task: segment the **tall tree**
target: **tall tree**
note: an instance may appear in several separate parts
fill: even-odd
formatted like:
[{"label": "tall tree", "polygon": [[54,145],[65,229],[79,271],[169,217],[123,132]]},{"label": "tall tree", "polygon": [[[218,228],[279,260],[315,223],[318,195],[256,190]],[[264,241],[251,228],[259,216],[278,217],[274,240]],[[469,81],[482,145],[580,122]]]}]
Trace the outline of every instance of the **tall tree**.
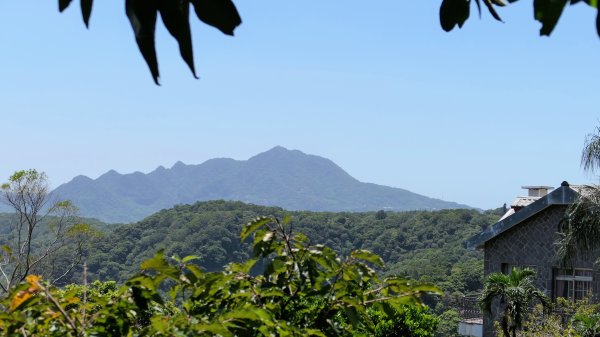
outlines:
[{"label": "tall tree", "polygon": [[500,318],[500,325],[503,331],[504,337],[515,337],[517,330],[521,329],[525,318],[534,301],[538,300],[545,308],[549,308],[550,304],[549,298],[540,290],[535,287],[534,282],[535,272],[530,269],[524,269],[514,268],[510,274],[494,273],[490,274],[485,280],[484,287],[479,299],[480,306],[485,314],[492,316],[494,304],[497,300],[501,311]]},{"label": "tall tree", "polygon": [[[60,201],[52,202],[46,174],[32,169],[15,172],[0,188],[0,201],[11,207],[14,211],[14,217],[9,226],[1,229],[0,243],[2,247],[0,265],[0,289],[5,292],[23,280],[30,273],[44,274],[50,281],[57,282],[68,274],[81,260],[81,252],[82,244],[89,229],[86,225],[77,224],[76,209],[69,201]],[[58,257],[58,253],[65,250],[68,245],[72,249]]]},{"label": "tall tree", "polygon": [[[561,224],[561,233],[562,237],[559,241],[559,255],[562,259],[564,264],[569,264],[570,260],[580,253],[592,254],[600,248],[600,188],[597,186],[585,186],[580,191],[578,200],[568,208],[566,215]],[[597,127],[595,132],[587,136],[581,159],[581,165],[583,169],[590,173],[597,173],[600,169],[600,127]]]}]

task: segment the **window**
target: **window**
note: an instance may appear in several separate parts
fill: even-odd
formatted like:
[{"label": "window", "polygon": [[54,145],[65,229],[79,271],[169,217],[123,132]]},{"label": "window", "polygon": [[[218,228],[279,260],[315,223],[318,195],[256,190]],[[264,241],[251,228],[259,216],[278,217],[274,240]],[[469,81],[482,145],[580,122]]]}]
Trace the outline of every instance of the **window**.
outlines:
[{"label": "window", "polygon": [[501,263],[501,273],[505,274],[509,274],[510,273],[512,269],[508,263]]},{"label": "window", "polygon": [[579,300],[588,297],[588,296],[592,290],[592,285],[593,273],[591,269],[580,269],[577,268],[573,269],[554,269],[554,298],[562,297],[573,300]]}]

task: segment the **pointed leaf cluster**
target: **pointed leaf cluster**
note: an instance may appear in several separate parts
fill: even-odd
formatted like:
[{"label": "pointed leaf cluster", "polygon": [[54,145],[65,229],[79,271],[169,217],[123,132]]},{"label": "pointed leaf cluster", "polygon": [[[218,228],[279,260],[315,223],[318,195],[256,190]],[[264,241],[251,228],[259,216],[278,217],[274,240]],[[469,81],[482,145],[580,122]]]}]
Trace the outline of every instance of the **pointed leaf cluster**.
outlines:
[{"label": "pointed leaf cluster", "polygon": [[[204,23],[214,27],[227,35],[233,35],[235,28],[241,24],[241,18],[232,0],[125,0],[126,14],[132,27],[137,45],[148,66],[154,81],[158,85],[160,76],[155,44],[156,22],[159,14],[165,26],[170,34],[178,43],[181,56],[190,69],[194,77],[197,78],[194,62],[191,32],[189,18],[190,4],[194,6],[194,10],[198,18]],[[88,28],[93,4],[93,0],[80,0],[83,22]],[[70,5],[72,0],[59,0],[59,11],[63,11]]]},{"label": "pointed leaf cluster", "polygon": [[[534,0],[534,18],[541,23],[540,35],[547,36],[551,34],[559,20],[567,4],[573,5],[582,1],[593,8],[597,8],[598,0]],[[457,26],[461,29],[470,15],[470,10],[471,0],[442,0],[440,8],[440,22],[442,29],[448,32],[452,30]],[[481,17],[481,3],[482,1],[494,19],[503,22],[495,7],[502,7],[507,5],[503,0],[474,0]],[[600,37],[600,11],[596,19],[596,25],[597,31]],[[518,0],[507,0],[512,3]]]}]

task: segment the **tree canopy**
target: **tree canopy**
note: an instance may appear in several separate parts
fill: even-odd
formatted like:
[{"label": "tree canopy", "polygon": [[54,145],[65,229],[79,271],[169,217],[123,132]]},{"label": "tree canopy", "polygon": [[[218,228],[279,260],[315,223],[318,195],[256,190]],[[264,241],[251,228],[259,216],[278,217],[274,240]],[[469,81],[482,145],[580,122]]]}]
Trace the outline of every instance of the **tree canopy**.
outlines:
[{"label": "tree canopy", "polygon": [[[190,69],[194,77],[197,77],[195,71],[189,14],[191,4],[199,20],[206,24],[216,28],[226,35],[234,35],[234,30],[243,22],[234,3],[230,0],[125,0],[126,14],[130,22],[140,51],[148,66],[155,83],[159,84],[159,70],[155,47],[155,33],[157,19],[159,15],[168,31],[178,43],[181,56]],[[483,4],[495,20],[502,21],[501,17],[495,8],[507,6],[504,0],[442,0],[439,13],[442,30],[449,32],[457,26],[461,29],[471,14],[471,7],[476,6],[480,18]],[[572,5],[582,2],[596,9],[598,0],[533,0],[534,18],[542,24],[539,34],[549,36],[554,29],[567,4]],[[84,23],[88,28],[93,5],[93,0],[79,0]],[[60,12],[68,8],[73,0],[58,0]],[[597,32],[600,36],[600,14],[596,21]],[[518,0],[508,0],[509,4]]]},{"label": "tree canopy", "polygon": [[[161,251],[141,264],[142,272],[134,276],[118,289],[113,282],[104,283],[96,282],[90,287],[74,286],[61,290],[51,287],[36,275],[30,275],[6,298],[0,300],[0,330],[4,335],[45,336],[259,336],[410,336],[432,337],[439,321],[420,304],[422,295],[440,295],[439,289],[429,284],[420,283],[401,277],[379,278],[372,266],[384,264],[380,257],[365,250],[355,250],[343,259],[327,246],[311,244],[306,236],[293,232],[287,218],[257,217],[243,227],[240,236],[242,240],[250,239],[253,247],[253,257],[244,261],[227,265],[222,271],[205,272],[193,263],[195,256],[167,258]],[[251,271],[259,259],[268,257],[269,261],[262,275],[254,275]],[[167,294],[158,290],[168,288]]]}]

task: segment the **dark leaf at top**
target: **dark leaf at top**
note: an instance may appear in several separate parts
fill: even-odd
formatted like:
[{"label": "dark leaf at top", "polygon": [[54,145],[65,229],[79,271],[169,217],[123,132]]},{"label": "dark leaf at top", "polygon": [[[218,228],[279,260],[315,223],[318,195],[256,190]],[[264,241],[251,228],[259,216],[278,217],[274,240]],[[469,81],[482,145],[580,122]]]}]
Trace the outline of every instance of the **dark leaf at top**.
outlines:
[{"label": "dark leaf at top", "polygon": [[59,11],[61,12],[65,10],[70,4],[72,0],[60,0],[58,1],[59,5]]},{"label": "dark leaf at top", "polygon": [[498,13],[497,13],[491,0],[483,0],[484,2],[484,3],[488,9],[488,10],[492,16],[493,17],[497,20],[502,22],[502,20]]},{"label": "dark leaf at top", "polygon": [[475,1],[478,11],[479,18],[481,19],[481,5],[480,0],[475,0]]},{"label": "dark leaf at top", "polygon": [[542,26],[540,30],[540,35],[544,35],[549,36],[552,32],[556,25],[568,1],[569,0],[534,0],[534,11],[536,20],[542,23]]},{"label": "dark leaf at top", "polygon": [[447,32],[451,31],[457,24],[461,28],[464,23],[468,18],[470,13],[470,1],[464,0],[443,0],[440,9],[440,22],[443,29]]},{"label": "dark leaf at top", "polygon": [[87,28],[88,27],[89,29],[89,20],[91,15],[93,3],[93,0],[81,0],[80,5],[81,5],[81,9],[83,20]]},{"label": "dark leaf at top", "polygon": [[231,0],[190,0],[194,6],[196,14],[201,21],[218,29],[225,34],[230,35],[234,35],[234,29],[242,23],[241,18],[234,4]]},{"label": "dark leaf at top", "polygon": [[139,49],[148,65],[155,83],[158,85],[159,71],[155,48],[155,33],[158,5],[156,0],[126,0],[126,13],[132,26]]},{"label": "dark leaf at top", "polygon": [[194,64],[191,31],[189,21],[189,0],[158,0],[158,7],[162,20],[170,34],[176,39],[179,45],[180,53],[183,59],[189,67],[195,77],[197,78]]}]

